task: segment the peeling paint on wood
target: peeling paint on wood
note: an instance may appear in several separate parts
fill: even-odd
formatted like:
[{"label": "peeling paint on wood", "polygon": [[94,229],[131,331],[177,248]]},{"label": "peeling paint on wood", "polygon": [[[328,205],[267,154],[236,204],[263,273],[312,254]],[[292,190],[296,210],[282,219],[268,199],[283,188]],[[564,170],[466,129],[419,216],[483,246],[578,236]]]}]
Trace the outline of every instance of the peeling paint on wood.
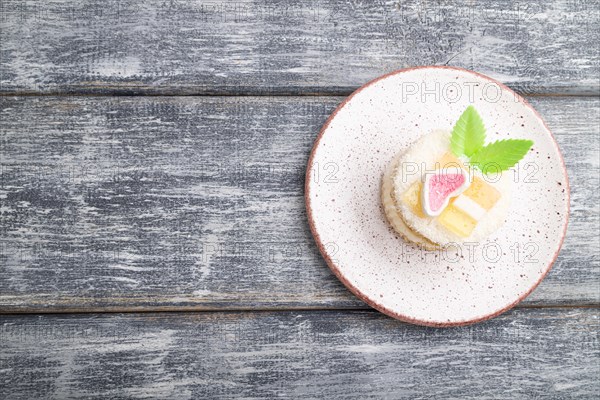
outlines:
[{"label": "peeling paint on wood", "polygon": [[[0,310],[7,312],[172,309],[190,310],[316,307],[365,307],[335,279],[319,256],[307,226],[303,198],[304,171],[308,153],[321,125],[342,98],[326,97],[3,97],[0,101],[2,171],[0,185],[2,261],[0,265]],[[572,186],[572,214],[566,241],[552,272],[525,303],[531,305],[597,304],[600,299],[600,245],[597,240],[600,202],[596,184],[599,171],[600,131],[589,119],[600,110],[600,99],[589,97],[533,97],[532,103],[546,118],[564,153]]]},{"label": "peeling paint on wood", "polygon": [[[58,0],[47,2],[0,0],[0,167],[0,312],[182,311],[213,310],[222,312],[194,313],[0,315],[0,399],[156,398],[167,399],[216,398],[380,398],[575,399],[596,398],[599,390],[598,308],[536,308],[600,304],[600,197],[598,187],[600,156],[599,97],[535,97],[530,100],[550,124],[565,157],[572,187],[571,220],[563,249],[551,273],[520,308],[476,326],[442,330],[406,325],[373,311],[341,311],[366,308],[331,275],[315,248],[306,223],[302,189],[305,164],[312,142],[329,113],[344,99],[333,97],[38,97],[50,94],[113,94],[234,95],[347,94],[369,80],[396,69],[418,65],[449,65],[473,69],[497,79],[523,93],[598,95],[600,68],[598,53],[600,11],[597,2],[576,0],[471,2],[409,0],[405,1],[321,0],[308,3],[241,0],[234,3],[193,0],[74,1]],[[284,311],[291,308],[316,309],[312,311]],[[10,94],[35,94],[31,97],[14,97]]]},{"label": "peeling paint on wood", "polygon": [[599,57],[594,43],[600,42],[598,3],[593,1],[554,0],[550,1],[440,1],[406,0],[401,1],[321,0],[311,2],[240,0],[233,3],[224,1],[138,0],[125,2],[96,0],[83,2],[75,1],[30,2],[2,0],[0,9],[1,39],[0,91],[7,93],[84,93],[243,94],[276,93],[280,94],[321,93],[346,94],[373,78],[396,69],[418,65],[451,65],[477,70],[526,93],[598,93]]},{"label": "peeling paint on wood", "polygon": [[233,398],[352,399],[378,398],[409,399],[451,398],[470,399],[596,399],[600,386],[600,351],[598,343],[598,309],[520,309],[479,325],[449,329],[426,328],[408,325],[371,311],[340,312],[307,312],[112,314],[27,316],[0,316],[0,397],[6,400],[137,398],[183,399]]}]

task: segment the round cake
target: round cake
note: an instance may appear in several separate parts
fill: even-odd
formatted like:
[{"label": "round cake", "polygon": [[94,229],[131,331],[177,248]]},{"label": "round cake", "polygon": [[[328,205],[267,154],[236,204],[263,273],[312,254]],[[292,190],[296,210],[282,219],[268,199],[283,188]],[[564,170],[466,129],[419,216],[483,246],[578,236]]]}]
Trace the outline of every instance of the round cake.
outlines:
[{"label": "round cake", "polygon": [[381,197],[386,217],[395,231],[405,239],[422,247],[431,250],[454,243],[475,242],[482,240],[500,227],[504,222],[509,209],[512,175],[509,171],[485,174],[479,169],[469,165],[464,158],[455,157],[451,149],[451,134],[447,131],[438,130],[425,135],[415,142],[406,150],[398,154],[390,164],[383,177]]}]

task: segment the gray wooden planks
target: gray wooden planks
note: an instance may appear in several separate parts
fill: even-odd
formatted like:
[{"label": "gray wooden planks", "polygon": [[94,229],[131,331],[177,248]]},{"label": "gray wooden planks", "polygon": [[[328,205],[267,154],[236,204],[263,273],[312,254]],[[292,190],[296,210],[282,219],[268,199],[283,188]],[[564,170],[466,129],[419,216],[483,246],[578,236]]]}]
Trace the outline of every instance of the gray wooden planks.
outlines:
[{"label": "gray wooden planks", "polygon": [[[342,98],[327,97],[3,97],[0,101],[1,166],[0,193],[1,219],[0,312],[29,312],[160,309],[207,310],[215,309],[365,307],[335,279],[318,254],[307,226],[303,198],[304,171],[309,151],[321,125]],[[599,222],[599,127],[594,122],[600,110],[600,99],[589,97],[535,97],[530,99],[552,128],[565,156],[572,187],[572,215],[564,247],[550,275],[524,304],[534,305],[597,304],[600,299],[600,252],[597,234]]]},{"label": "gray wooden planks", "polygon": [[[572,217],[565,246],[551,274],[521,308],[474,327],[440,330],[405,325],[372,311],[339,311],[364,308],[329,272],[316,251],[305,222],[301,185],[307,154],[318,129],[341,98],[169,98],[7,97],[0,99],[0,313],[144,310],[249,310],[245,312],[38,315],[0,316],[0,399],[71,398],[553,398],[596,398],[599,388],[598,308],[535,308],[539,306],[599,304],[600,299],[598,159],[600,103],[597,98],[535,98],[531,100],[549,122],[565,154],[572,186]],[[463,2],[333,0],[308,3],[249,1],[225,2],[164,0],[27,2],[0,0],[0,95],[21,94],[345,94],[374,77],[399,68],[427,64],[462,66],[485,73],[524,93],[567,94],[599,94],[598,3],[578,0]],[[330,308],[338,311],[281,311],[286,308]],[[257,312],[261,307],[279,312]]]},{"label": "gray wooden planks", "polygon": [[531,1],[505,0],[480,2],[407,0],[399,1],[333,0],[298,3],[290,0],[269,2],[244,0],[233,2],[162,0],[106,1],[102,0],[80,1],[25,2],[17,0],[2,0],[0,10],[0,93],[155,93],[170,94],[347,93],[371,79],[396,69],[419,65],[452,65],[473,69],[496,78],[525,93],[598,93],[599,57],[596,43],[600,42],[598,1],[574,0]]},{"label": "gray wooden planks", "polygon": [[600,389],[600,349],[598,343],[598,309],[519,309],[490,321],[468,327],[448,329],[425,328],[404,324],[373,311],[202,313],[31,315],[0,316],[0,396],[4,400],[134,398],[189,399],[212,398],[260,398],[427,399],[431,398],[492,399],[594,399]]}]

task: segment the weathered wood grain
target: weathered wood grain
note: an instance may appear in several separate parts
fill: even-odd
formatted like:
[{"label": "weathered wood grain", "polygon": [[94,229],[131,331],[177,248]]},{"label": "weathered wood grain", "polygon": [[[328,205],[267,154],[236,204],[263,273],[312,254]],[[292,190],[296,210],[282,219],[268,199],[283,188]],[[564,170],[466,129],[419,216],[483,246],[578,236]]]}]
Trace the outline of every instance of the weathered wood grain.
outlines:
[{"label": "weathered wood grain", "polygon": [[258,398],[405,399],[595,399],[600,389],[600,351],[598,343],[598,309],[521,309],[487,322],[465,328],[435,329],[407,325],[371,311],[331,312],[186,313],[19,316],[1,316],[0,397],[6,400],[136,398],[185,399]]},{"label": "weathered wood grain", "polygon": [[[286,97],[3,97],[0,102],[2,172],[0,182],[1,227],[0,312],[73,310],[216,309],[343,307],[366,307],[337,281],[318,254],[306,222],[303,194],[304,172],[308,154],[319,129],[341,98]],[[553,129],[565,156],[572,185],[572,215],[566,242],[552,272],[525,304],[591,304],[600,301],[599,199],[598,186],[600,135],[597,122],[600,100],[596,98],[531,98]]]},{"label": "weathered wood grain", "polygon": [[103,1],[56,0],[49,2],[25,2],[18,0],[2,0],[0,10],[0,91],[7,93],[136,93],[190,94],[327,93],[345,94],[373,78],[396,69],[418,65],[450,65],[470,68],[492,76],[525,93],[598,93],[599,57],[596,43],[600,42],[598,2],[576,0],[528,1],[508,0],[463,2],[459,0],[430,1],[420,0],[385,1],[349,0],[320,0],[311,2],[242,0],[233,2],[162,0]]}]

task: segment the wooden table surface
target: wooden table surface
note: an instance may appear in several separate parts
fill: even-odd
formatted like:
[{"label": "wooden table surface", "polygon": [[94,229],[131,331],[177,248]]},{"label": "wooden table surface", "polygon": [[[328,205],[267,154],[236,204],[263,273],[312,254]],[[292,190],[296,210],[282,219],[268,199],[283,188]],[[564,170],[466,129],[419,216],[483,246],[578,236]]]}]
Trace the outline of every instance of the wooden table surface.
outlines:
[{"label": "wooden table surface", "polygon": [[[240,0],[233,2],[172,0],[130,1],[37,1],[1,0],[0,13],[0,399],[158,398],[163,399],[246,398],[338,399],[395,398],[596,399],[600,389],[599,307],[600,303],[600,2],[579,0],[403,1],[330,0],[309,2]],[[309,232],[303,200],[304,170],[312,144],[325,119],[348,94],[369,80],[393,70],[416,65],[450,65],[472,69],[498,79],[523,94],[544,117],[563,150],[571,184],[571,217],[565,244],[551,272],[534,293],[513,310],[485,323],[454,329],[425,328],[402,323],[374,311],[349,293],[324,264]]]}]

